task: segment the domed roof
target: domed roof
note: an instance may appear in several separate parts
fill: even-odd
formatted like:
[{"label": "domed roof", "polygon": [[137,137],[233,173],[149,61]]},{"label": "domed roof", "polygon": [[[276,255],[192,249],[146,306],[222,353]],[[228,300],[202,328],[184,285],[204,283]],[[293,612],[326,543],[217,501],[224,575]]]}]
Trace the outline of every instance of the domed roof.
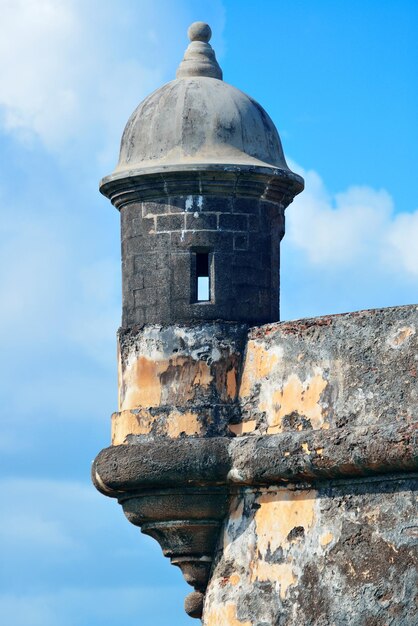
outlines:
[{"label": "domed roof", "polygon": [[119,161],[115,171],[101,181],[100,190],[118,209],[129,203],[165,196],[197,193],[202,194],[239,195],[249,197],[263,197],[286,207],[303,188],[303,179],[288,168],[277,131],[271,119],[259,104],[241,91],[222,81],[222,73],[210,44],[211,28],[203,22],[196,22],[187,30],[191,41],[177,71],[176,79],[158,89],[144,100],[130,117],[122,137]]},{"label": "domed roof", "polygon": [[287,168],[278,134],[273,122],[260,105],[238,89],[218,79],[199,76],[177,79],[165,85],[146,98],[133,113],[124,131],[117,171],[129,169],[191,163],[241,164]]},{"label": "domed roof", "polygon": [[197,21],[188,30],[191,41],[178,70],[176,79],[156,90],[139,105],[130,118],[123,133],[119,161],[114,174],[140,169],[192,164],[224,164],[272,167],[288,170],[279,136],[271,119],[259,104],[241,91],[222,81],[222,72],[216,60],[214,51],[208,42],[211,35],[209,25]]}]

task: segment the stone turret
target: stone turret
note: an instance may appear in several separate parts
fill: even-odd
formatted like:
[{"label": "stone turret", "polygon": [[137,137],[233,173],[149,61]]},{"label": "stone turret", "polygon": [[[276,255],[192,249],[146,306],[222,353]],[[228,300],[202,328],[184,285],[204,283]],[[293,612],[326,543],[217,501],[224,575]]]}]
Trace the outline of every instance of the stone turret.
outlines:
[{"label": "stone turret", "polygon": [[122,137],[119,162],[113,174],[102,179],[100,189],[121,212],[123,298],[123,326],[159,323],[166,324],[195,320],[223,320],[261,323],[279,320],[279,245],[284,233],[284,209],[303,188],[302,178],[290,171],[285,160],[279,136],[273,122],[261,106],[247,95],[222,80],[222,73],[209,42],[211,32],[208,25],[198,22],[189,28],[190,44],[178,69],[176,79],[155,91],[140,104],[129,119]]},{"label": "stone turret", "polygon": [[158,541],[163,551],[194,589],[186,598],[185,611],[208,626],[327,626],[414,626],[418,623],[418,611],[415,600],[418,572],[416,502],[418,459],[416,429],[417,403],[418,308],[414,306],[279,323],[279,245],[284,232],[284,210],[303,186],[303,180],[288,169],[274,124],[258,103],[225,82],[209,42],[211,33],[207,24],[195,23],[188,29],[191,42],[174,80],[149,96],[133,113],[123,135],[119,162],[113,174],[102,180],[101,190],[121,212],[122,232],[123,315],[119,336],[119,408],[112,416],[112,445],[100,452],[93,465],[93,482],[102,493],[118,500],[129,520]]}]

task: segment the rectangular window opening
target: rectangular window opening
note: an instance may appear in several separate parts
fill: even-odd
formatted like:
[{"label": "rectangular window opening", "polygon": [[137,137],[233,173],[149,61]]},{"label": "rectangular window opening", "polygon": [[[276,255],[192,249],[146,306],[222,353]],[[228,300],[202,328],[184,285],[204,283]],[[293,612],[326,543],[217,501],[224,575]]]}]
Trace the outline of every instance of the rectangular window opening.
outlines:
[{"label": "rectangular window opening", "polygon": [[205,252],[200,253],[196,253],[196,298],[197,302],[206,302],[210,301],[210,292],[211,288],[210,281],[210,272],[209,253]]}]

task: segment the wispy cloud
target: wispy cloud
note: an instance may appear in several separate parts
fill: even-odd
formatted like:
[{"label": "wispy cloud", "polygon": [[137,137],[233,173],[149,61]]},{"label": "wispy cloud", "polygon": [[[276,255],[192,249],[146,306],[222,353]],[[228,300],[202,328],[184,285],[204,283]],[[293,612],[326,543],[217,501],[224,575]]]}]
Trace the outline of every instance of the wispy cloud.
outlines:
[{"label": "wispy cloud", "polygon": [[[22,588],[27,590],[42,586],[48,581],[52,570],[62,573],[61,583],[80,580],[82,574],[77,572],[82,563],[91,561],[101,549],[110,562],[140,558],[159,551],[154,541],[140,539],[131,546],[132,554],[129,558],[125,552],[122,556],[118,552],[127,545],[127,538],[138,533],[126,523],[125,536],[112,543],[108,540],[123,524],[123,513],[115,501],[101,497],[89,482],[86,475],[86,482],[30,478],[4,478],[0,482],[7,513],[0,518],[0,540],[3,562],[8,563],[9,571],[1,570],[2,589],[8,589],[15,575],[20,576]],[[22,572],[21,567],[24,562],[31,562],[32,571]],[[90,583],[94,579],[87,574]]]},{"label": "wispy cloud", "polygon": [[[288,212],[287,235],[292,245],[305,253],[309,262],[319,266],[323,265],[346,266],[372,255],[380,254],[382,238],[384,238],[391,221],[394,206],[392,199],[386,189],[376,190],[369,187],[358,187],[354,186],[332,196],[316,171],[303,171],[306,185],[306,189],[294,202]],[[301,172],[301,167],[295,166]]]}]

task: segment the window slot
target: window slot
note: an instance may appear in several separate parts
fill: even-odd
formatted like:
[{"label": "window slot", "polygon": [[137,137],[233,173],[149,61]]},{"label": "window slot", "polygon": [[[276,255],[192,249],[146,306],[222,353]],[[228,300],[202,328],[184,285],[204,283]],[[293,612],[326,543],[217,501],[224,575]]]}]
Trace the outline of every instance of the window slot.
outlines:
[{"label": "window slot", "polygon": [[210,301],[211,297],[210,296],[211,287],[210,282],[210,271],[209,252],[202,253],[195,253],[196,267],[196,298],[197,302],[205,302]]}]

